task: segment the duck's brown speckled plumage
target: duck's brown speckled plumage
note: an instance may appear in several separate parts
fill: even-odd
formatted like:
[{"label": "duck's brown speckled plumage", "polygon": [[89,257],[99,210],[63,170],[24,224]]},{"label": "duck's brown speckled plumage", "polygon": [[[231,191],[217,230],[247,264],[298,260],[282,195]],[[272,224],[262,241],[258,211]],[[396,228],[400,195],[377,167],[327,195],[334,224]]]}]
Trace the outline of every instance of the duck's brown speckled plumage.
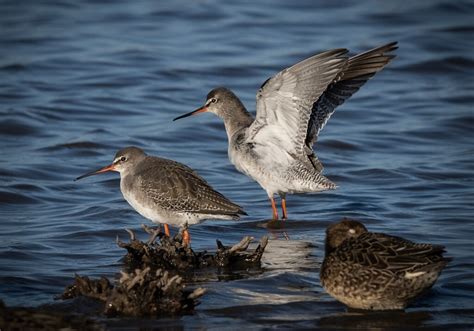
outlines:
[{"label": "duck's brown speckled plumage", "polygon": [[321,268],[320,278],[323,286],[330,295],[352,308],[379,310],[402,309],[406,307],[408,303],[433,285],[441,271],[451,259],[443,257],[444,247],[439,245],[419,244],[401,238],[380,233],[369,233],[361,223],[349,220],[345,220],[328,227],[326,239],[326,255]]}]

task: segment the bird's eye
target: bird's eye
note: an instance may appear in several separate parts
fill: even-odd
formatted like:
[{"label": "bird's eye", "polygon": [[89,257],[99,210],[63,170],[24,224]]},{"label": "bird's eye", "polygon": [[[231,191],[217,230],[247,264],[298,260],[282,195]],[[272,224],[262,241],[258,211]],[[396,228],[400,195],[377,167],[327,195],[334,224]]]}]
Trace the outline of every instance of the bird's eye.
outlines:
[{"label": "bird's eye", "polygon": [[212,98],[210,101],[212,102],[210,103],[216,103],[217,101],[217,99],[216,98]]},{"label": "bird's eye", "polygon": [[127,160],[128,159],[124,156],[123,155],[120,159],[121,162],[123,162]]}]

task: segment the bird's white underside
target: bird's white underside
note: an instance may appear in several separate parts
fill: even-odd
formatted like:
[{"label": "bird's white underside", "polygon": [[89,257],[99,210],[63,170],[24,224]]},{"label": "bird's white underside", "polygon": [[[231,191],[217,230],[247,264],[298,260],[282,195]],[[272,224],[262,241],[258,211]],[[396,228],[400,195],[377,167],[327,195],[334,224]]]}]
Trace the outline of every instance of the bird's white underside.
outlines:
[{"label": "bird's white underside", "polygon": [[181,227],[185,226],[186,224],[191,225],[200,223],[205,220],[218,219],[233,219],[233,217],[228,215],[219,215],[180,211],[166,210],[161,208],[157,205],[149,206],[138,202],[134,195],[122,189],[122,192],[125,199],[138,213],[152,222],[158,224],[168,224],[172,226]]}]

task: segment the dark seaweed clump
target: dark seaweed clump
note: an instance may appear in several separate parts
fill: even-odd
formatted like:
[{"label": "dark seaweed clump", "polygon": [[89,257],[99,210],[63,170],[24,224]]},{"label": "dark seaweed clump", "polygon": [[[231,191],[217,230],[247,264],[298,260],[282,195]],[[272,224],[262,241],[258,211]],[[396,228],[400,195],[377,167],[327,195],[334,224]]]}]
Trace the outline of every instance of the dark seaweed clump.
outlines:
[{"label": "dark seaweed clump", "polygon": [[190,247],[183,244],[182,234],[180,233],[173,237],[167,237],[161,232],[159,228],[152,228],[142,225],[145,231],[150,234],[150,238],[145,242],[137,240],[133,231],[127,230],[130,235],[130,242],[126,243],[117,240],[117,244],[121,247],[126,249],[125,264],[130,269],[149,267],[153,269],[161,268],[167,270],[183,273],[193,270],[211,267],[226,269],[244,269],[254,267],[259,267],[261,259],[268,241],[268,237],[263,237],[257,247],[254,251],[248,252],[247,250],[253,238],[248,236],[244,237],[240,242],[232,246],[225,246],[217,239],[217,250],[215,253],[201,252],[194,252]]},{"label": "dark seaweed clump", "polygon": [[113,285],[107,278],[103,277],[99,279],[92,280],[85,276],[83,277],[76,275],[74,283],[66,288],[60,299],[70,299],[80,296],[84,296],[99,300],[104,303],[104,314],[108,316],[124,315],[127,316],[158,316],[183,314],[191,312],[195,306],[199,304],[198,298],[202,296],[206,291],[202,288],[197,288],[193,290],[188,290],[179,275],[172,275],[167,271],[159,269],[154,272],[148,267],[128,273],[121,271],[121,278]]},{"label": "dark seaweed clump", "polygon": [[97,279],[90,279],[86,276],[76,276],[73,284],[67,287],[59,299],[70,299],[80,297],[88,297],[103,303],[103,313],[108,316],[165,316],[191,313],[199,303],[199,299],[206,291],[202,288],[188,289],[185,283],[185,276],[197,269],[212,268],[240,269],[258,266],[268,241],[267,237],[262,238],[259,245],[254,251],[248,252],[247,250],[253,238],[245,237],[238,243],[232,246],[225,246],[217,239],[217,249],[216,253],[196,252],[182,242],[182,232],[171,238],[167,237],[157,228],[142,227],[151,237],[145,242],[136,239],[134,232],[127,230],[130,235],[130,242],[126,243],[116,240],[119,246],[126,249],[127,253],[124,259],[124,270],[120,272],[122,276],[114,283],[104,277]]}]

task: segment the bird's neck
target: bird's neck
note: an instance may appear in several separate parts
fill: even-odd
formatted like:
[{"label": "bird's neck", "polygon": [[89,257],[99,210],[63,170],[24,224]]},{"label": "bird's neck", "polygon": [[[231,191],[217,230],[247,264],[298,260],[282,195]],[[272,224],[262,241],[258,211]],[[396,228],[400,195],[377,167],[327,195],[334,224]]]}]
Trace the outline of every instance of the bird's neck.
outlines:
[{"label": "bird's neck", "polygon": [[330,243],[328,238],[326,236],[325,243],[325,256],[327,256],[335,250],[335,249]]},{"label": "bird's neck", "polygon": [[234,109],[228,113],[223,118],[227,135],[230,142],[232,136],[237,132],[251,125],[254,120],[253,116],[242,106],[238,108]]}]

